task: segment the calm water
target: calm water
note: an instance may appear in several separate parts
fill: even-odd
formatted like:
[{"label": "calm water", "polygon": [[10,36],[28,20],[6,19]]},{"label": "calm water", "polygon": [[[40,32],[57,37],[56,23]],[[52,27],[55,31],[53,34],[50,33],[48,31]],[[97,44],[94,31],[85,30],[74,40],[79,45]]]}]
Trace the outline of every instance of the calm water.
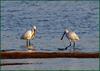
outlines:
[{"label": "calm water", "polygon": [[[54,51],[58,51],[57,48],[63,48],[67,46],[68,44],[68,42],[65,37],[65,39],[61,41],[60,39],[62,35],[65,28],[74,31],[79,35],[81,41],[77,42],[76,48],[79,48],[81,52],[95,52],[99,51],[99,2],[97,1],[23,1],[2,1],[1,4],[1,50],[7,50],[11,49],[18,50],[27,50],[25,47],[25,41],[20,39],[20,37],[24,32],[32,27],[32,25],[36,25],[38,30],[36,36],[37,37],[33,40],[31,42],[38,51],[47,51],[45,50]],[[8,62],[13,62],[13,63],[17,61],[20,62],[32,63],[34,64],[22,65],[16,65],[2,66],[2,70],[17,69],[15,70],[26,69],[32,69],[30,70],[39,69],[69,69],[67,70],[74,69],[91,69],[93,70],[98,69],[99,65],[99,59],[78,59],[72,58],[74,59],[68,58],[53,58],[51,59],[25,59],[13,60],[9,59],[1,60],[2,63]]]}]

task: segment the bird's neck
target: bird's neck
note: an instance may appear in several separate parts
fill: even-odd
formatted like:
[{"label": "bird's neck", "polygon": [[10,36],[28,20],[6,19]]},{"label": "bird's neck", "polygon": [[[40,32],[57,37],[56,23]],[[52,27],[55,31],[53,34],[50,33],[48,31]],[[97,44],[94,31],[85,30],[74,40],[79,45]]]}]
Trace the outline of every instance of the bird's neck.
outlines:
[{"label": "bird's neck", "polygon": [[68,32],[65,33],[67,38],[68,38]]},{"label": "bird's neck", "polygon": [[32,29],[32,31],[34,34],[35,35],[36,34],[36,30],[34,29]]}]

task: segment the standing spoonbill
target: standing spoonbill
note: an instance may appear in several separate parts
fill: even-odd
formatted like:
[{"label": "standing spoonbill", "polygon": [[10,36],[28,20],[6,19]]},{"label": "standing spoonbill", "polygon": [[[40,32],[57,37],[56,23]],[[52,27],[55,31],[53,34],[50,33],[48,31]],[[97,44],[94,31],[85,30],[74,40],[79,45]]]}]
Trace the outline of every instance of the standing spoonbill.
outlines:
[{"label": "standing spoonbill", "polygon": [[33,26],[32,29],[29,30],[24,33],[21,37],[21,39],[26,40],[26,46],[29,47],[30,45],[30,40],[34,38],[36,34],[36,26]]},{"label": "standing spoonbill", "polygon": [[61,41],[66,33],[66,36],[68,39],[70,43],[67,47],[63,49],[59,48],[57,49],[60,50],[67,50],[67,48],[71,46],[73,42],[73,50],[75,50],[75,42],[79,40],[80,40],[78,36],[75,32],[69,32],[66,28],[61,38]]}]

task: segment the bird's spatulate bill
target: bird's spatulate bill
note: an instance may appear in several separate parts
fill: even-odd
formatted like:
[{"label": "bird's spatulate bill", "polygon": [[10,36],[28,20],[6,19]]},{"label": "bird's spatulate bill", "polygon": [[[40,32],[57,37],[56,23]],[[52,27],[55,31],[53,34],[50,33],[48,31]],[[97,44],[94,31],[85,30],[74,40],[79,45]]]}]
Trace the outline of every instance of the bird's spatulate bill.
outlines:
[{"label": "bird's spatulate bill", "polygon": [[62,40],[65,34],[65,32],[64,32],[61,38],[61,40]]}]

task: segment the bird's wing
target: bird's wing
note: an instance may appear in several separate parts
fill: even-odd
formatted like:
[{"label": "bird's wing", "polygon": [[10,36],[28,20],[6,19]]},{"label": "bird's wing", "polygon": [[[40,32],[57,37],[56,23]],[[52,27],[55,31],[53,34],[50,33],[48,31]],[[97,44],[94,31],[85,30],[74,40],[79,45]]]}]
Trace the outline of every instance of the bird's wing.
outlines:
[{"label": "bird's wing", "polygon": [[79,40],[79,36],[74,32],[70,32],[69,34],[69,38],[74,41]]},{"label": "bird's wing", "polygon": [[21,38],[23,39],[27,39],[31,38],[32,32],[33,31],[29,30],[27,31],[23,34]]},{"label": "bird's wing", "polygon": [[74,35],[76,40],[80,40],[78,35],[74,32]]}]

